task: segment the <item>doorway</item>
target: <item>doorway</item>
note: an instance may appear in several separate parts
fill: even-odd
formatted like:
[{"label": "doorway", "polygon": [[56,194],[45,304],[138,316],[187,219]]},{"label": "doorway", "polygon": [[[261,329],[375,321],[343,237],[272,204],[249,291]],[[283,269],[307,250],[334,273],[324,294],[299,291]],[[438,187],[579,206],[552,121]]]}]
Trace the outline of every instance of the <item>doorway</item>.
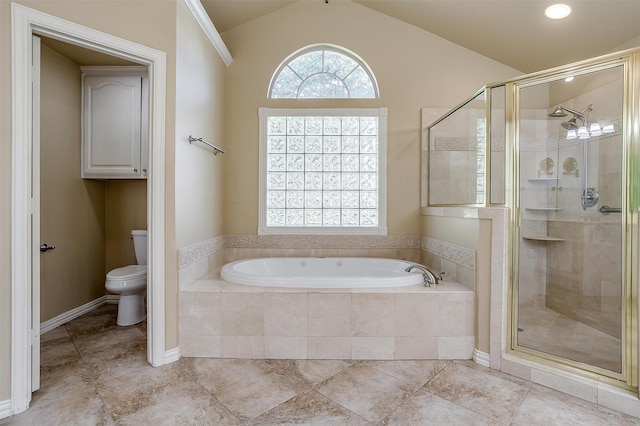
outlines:
[{"label": "doorway", "polygon": [[[83,151],[81,131],[83,116],[83,76],[89,66],[110,70],[141,70],[136,64],[45,37],[34,37],[34,44],[40,43],[39,115],[40,161],[34,163],[34,176],[39,166],[40,178],[40,310],[41,335],[106,303],[117,303],[117,299],[105,294],[105,275],[116,267],[137,264],[131,237],[131,231],[135,229],[147,229],[147,179],[84,179],[79,171]],[[36,382],[37,376],[34,371],[32,383]],[[34,60],[38,49],[34,46]],[[148,105],[148,95],[143,97]]]},{"label": "doorway", "polygon": [[513,345],[516,350],[625,382],[633,382],[632,364],[625,350],[630,344],[626,319],[631,316],[628,300],[630,278],[624,256],[626,244],[626,153],[623,132],[625,76],[625,64],[615,63],[578,73],[569,82],[563,77],[527,82],[516,86],[518,102],[517,111],[519,135],[517,140],[518,186],[517,285],[514,301],[515,324],[512,331]]},{"label": "doorway", "polygon": [[41,35],[140,64],[148,67],[151,95],[149,136],[150,140],[149,158],[150,170],[147,182],[148,203],[147,210],[149,237],[149,258],[147,294],[148,306],[148,361],[155,367],[166,363],[164,340],[164,164],[165,130],[164,125],[166,66],[166,53],[122,39],[16,4],[12,4],[13,89],[12,94],[12,261],[12,310],[11,411],[15,414],[27,409],[31,400],[32,376],[38,372],[34,367],[40,356],[33,356],[39,347],[39,329],[38,314],[40,307],[39,292],[39,241],[39,229],[34,224],[39,216],[39,181],[33,177],[40,149],[36,130],[39,125],[39,118],[35,112],[38,101],[32,82],[36,81],[39,70],[32,68],[33,47],[32,35]]}]

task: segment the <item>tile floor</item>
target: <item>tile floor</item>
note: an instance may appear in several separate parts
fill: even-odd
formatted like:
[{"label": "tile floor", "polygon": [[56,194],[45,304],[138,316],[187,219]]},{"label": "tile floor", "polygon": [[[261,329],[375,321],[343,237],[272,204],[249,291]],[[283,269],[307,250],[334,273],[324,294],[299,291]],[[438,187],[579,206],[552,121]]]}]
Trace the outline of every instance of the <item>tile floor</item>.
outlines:
[{"label": "tile floor", "polygon": [[545,307],[541,306],[529,306],[521,309],[519,317],[519,324],[518,343],[522,346],[563,357],[619,373],[622,367],[621,354],[621,340]]},{"label": "tile floor", "polygon": [[2,425],[274,425],[290,424],[331,425],[563,425],[640,425],[640,420],[480,366],[470,361],[411,361],[265,360],[189,358],[155,369],[146,363],[145,326],[119,327],[115,325],[116,306],[105,305],[42,336],[42,387],[34,396],[29,411],[1,421]]}]

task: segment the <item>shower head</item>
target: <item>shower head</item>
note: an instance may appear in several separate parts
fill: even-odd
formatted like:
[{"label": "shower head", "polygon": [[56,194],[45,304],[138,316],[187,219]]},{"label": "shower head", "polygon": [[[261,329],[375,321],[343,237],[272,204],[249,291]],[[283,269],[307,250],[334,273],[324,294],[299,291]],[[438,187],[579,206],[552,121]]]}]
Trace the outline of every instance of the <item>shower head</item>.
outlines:
[{"label": "shower head", "polygon": [[[568,130],[578,130],[582,126],[587,126],[587,119],[588,113],[593,110],[593,105],[591,104],[585,108],[581,111],[577,111],[565,106],[558,105],[552,113],[548,114],[549,117],[563,117],[567,116],[567,112],[572,114],[573,118],[565,122],[561,123],[562,127]],[[578,125],[577,121],[578,119],[582,122],[581,125]]]},{"label": "shower head", "polygon": [[556,108],[552,113],[548,114],[549,117],[563,117],[567,116],[567,112],[568,112],[574,115],[574,119],[576,117],[586,124],[586,120],[585,111],[587,114],[593,110],[593,105],[591,104],[585,108],[581,111],[577,111],[565,106],[559,105]]},{"label": "shower head", "polygon": [[577,116],[574,116],[574,117],[566,122],[561,123],[561,126],[566,129],[569,130],[577,130],[579,127],[577,123]]},{"label": "shower head", "polygon": [[567,116],[567,114],[562,106],[559,105],[552,113],[548,114],[549,117],[563,117]]}]

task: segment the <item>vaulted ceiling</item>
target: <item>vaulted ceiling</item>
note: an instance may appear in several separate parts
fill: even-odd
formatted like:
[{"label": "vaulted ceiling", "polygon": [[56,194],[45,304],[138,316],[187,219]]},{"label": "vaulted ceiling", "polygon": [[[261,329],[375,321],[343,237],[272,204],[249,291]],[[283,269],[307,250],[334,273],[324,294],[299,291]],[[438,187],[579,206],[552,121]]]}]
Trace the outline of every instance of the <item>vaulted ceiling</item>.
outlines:
[{"label": "vaulted ceiling", "polygon": [[[331,7],[334,2],[351,1],[416,26],[478,53],[526,73],[562,65],[615,51],[619,46],[640,35],[640,0],[565,0],[573,9],[573,14],[563,20],[553,21],[544,16],[544,9],[556,1],[550,0],[329,0],[325,7]],[[312,1],[325,2],[325,0],[200,0],[219,32],[223,33],[236,27],[298,1]]]}]

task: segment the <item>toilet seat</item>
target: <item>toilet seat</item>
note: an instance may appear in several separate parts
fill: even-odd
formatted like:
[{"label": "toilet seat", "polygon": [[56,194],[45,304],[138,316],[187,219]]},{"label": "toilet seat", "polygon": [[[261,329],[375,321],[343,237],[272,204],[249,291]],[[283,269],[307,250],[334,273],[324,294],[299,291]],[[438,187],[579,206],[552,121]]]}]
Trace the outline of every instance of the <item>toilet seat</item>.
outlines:
[{"label": "toilet seat", "polygon": [[128,266],[117,268],[109,272],[106,276],[107,280],[114,280],[121,281],[132,280],[140,278],[146,277],[147,273],[147,265],[132,265]]}]

